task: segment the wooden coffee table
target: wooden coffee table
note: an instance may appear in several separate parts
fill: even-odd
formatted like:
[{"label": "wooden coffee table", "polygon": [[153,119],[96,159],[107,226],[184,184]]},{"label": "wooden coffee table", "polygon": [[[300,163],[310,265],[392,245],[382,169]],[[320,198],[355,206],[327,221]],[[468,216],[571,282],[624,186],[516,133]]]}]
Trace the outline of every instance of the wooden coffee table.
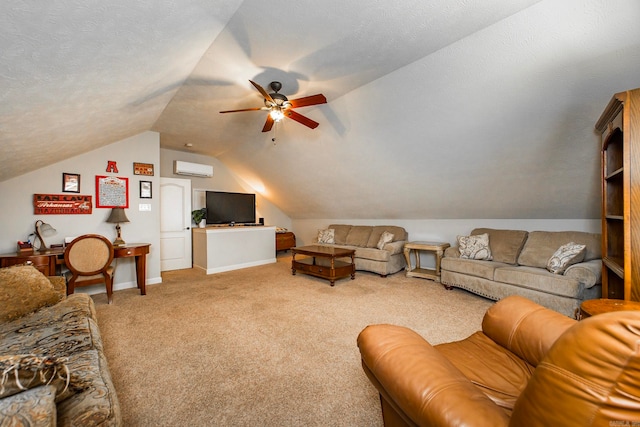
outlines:
[{"label": "wooden coffee table", "polygon": [[[356,250],[316,245],[291,248],[292,254],[292,274],[295,275],[297,271],[329,280],[331,286],[335,286],[335,280],[339,278],[346,277],[350,275],[352,280],[355,279],[355,267],[354,256]],[[336,258],[351,258],[349,263]],[[306,258],[296,259],[296,255],[306,255]]]}]

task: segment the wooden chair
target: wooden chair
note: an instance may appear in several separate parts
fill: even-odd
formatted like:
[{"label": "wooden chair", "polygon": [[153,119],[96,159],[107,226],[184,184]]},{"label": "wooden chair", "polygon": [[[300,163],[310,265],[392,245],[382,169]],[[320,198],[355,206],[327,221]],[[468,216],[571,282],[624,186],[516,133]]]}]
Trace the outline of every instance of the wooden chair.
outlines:
[{"label": "wooden chair", "polygon": [[112,244],[108,239],[103,236],[95,234],[88,234],[77,237],[66,247],[64,255],[65,264],[69,270],[65,275],[67,280],[67,295],[73,294],[76,286],[84,286],[105,283],[108,300],[109,305],[112,303],[113,282],[114,268],[110,265],[114,257],[114,249]]}]

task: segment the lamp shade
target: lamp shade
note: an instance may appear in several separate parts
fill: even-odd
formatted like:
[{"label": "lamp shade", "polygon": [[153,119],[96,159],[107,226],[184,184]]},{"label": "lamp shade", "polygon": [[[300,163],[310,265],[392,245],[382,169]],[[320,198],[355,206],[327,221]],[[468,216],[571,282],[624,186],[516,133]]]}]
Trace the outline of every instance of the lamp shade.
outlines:
[{"label": "lamp shade", "polygon": [[56,234],[56,230],[50,224],[46,223],[41,220],[37,220],[35,224],[35,231],[34,233],[36,237],[40,242],[40,249],[43,250],[48,248],[43,238],[44,237],[49,237]]},{"label": "lamp shade", "polygon": [[110,223],[123,223],[130,222],[127,217],[125,213],[123,208],[113,208],[110,215],[105,222]]}]

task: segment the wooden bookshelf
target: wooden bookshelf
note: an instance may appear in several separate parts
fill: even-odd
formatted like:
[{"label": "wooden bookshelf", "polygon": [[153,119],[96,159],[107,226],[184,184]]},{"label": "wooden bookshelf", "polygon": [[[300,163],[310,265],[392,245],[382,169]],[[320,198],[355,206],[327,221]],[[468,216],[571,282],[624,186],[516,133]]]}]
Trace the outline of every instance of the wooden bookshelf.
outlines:
[{"label": "wooden bookshelf", "polygon": [[602,192],[602,253],[603,257],[602,278],[603,287],[602,298],[640,301],[640,228],[640,144],[640,89],[635,89],[614,95],[596,124],[596,129],[601,136]]}]

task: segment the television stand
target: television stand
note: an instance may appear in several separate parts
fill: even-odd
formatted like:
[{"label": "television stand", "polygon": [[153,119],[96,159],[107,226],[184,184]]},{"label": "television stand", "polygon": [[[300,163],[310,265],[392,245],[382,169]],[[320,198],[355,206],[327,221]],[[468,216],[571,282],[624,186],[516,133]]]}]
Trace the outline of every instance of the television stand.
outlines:
[{"label": "television stand", "polygon": [[193,266],[199,268],[210,274],[266,264],[276,262],[274,247],[276,226],[246,227],[238,224],[232,227],[227,225],[193,229]]}]

